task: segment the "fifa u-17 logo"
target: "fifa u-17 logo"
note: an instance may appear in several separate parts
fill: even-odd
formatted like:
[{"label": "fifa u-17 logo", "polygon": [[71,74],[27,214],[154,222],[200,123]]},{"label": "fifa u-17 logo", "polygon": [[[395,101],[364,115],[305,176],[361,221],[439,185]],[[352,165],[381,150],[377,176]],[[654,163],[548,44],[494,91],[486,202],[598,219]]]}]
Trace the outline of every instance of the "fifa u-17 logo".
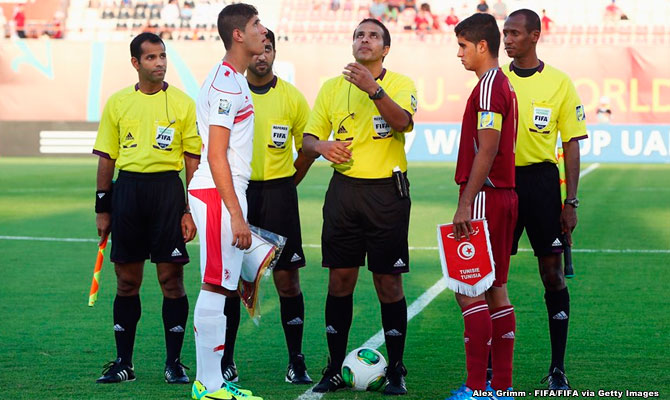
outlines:
[{"label": "fifa u-17 logo", "polygon": [[494,128],[495,124],[495,115],[493,112],[489,111],[482,111],[479,118],[478,129]]}]

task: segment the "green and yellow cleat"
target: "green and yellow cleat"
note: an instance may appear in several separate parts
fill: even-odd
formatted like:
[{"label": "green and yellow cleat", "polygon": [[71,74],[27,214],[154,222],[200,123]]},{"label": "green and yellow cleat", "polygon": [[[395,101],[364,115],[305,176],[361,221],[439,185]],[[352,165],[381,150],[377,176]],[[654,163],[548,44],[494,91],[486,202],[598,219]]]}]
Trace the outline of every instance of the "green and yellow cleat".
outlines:
[{"label": "green and yellow cleat", "polygon": [[208,392],[204,385],[199,381],[195,380],[192,386],[191,396],[193,400],[201,400]]},{"label": "green and yellow cleat", "polygon": [[241,399],[250,400],[264,400],[260,397],[254,396],[251,391],[239,388],[238,386],[225,380],[221,388],[215,392],[207,393],[200,399],[205,400],[243,400]]}]

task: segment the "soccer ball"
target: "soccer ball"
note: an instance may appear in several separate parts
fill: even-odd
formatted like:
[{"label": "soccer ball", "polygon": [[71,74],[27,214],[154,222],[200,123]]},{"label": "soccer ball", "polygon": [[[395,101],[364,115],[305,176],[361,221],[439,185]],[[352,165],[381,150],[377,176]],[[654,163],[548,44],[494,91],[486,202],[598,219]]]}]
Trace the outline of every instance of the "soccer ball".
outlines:
[{"label": "soccer ball", "polygon": [[342,367],[342,377],[346,385],[354,390],[363,391],[367,390],[376,391],[382,388],[385,382],[385,370],[387,366],[387,362],[381,353],[376,350],[369,348],[361,347],[350,352],[344,360]]}]

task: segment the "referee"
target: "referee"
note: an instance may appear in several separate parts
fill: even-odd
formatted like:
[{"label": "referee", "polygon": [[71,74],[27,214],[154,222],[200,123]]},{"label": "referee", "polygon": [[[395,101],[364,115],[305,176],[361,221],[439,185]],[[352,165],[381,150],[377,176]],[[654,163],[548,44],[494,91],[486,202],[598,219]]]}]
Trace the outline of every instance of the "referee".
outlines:
[{"label": "referee", "polygon": [[[320,154],[333,163],[334,173],[327,191],[323,208],[322,264],[329,269],[329,282],[325,313],[326,329],[330,360],[322,379],[314,388],[314,392],[330,392],[344,387],[340,371],[346,352],[353,311],[353,295],[360,267],[367,261],[381,306],[381,314],[389,361],[385,394],[407,394],[404,378],[407,372],[402,362],[407,326],[407,308],[402,285],[402,273],[409,272],[408,231],[410,211],[409,185],[406,177],[407,163],[404,150],[405,134],[413,129],[412,117],[417,107],[415,85],[408,77],[384,69],[383,61],[390,49],[390,34],[382,23],[374,19],[363,19],[353,34],[353,55],[356,61],[344,67],[343,75],[326,81],[319,92],[304,133],[303,150],[308,157],[317,158]],[[332,130],[335,140],[328,140]]]},{"label": "referee", "polygon": [[[113,307],[114,330],[117,352],[116,360],[106,364],[98,383],[115,383],[135,380],[132,358],[136,328],[141,312],[139,292],[143,276],[143,268],[146,258],[156,264],[158,279],[164,296],[162,309],[167,353],[164,375],[167,383],[189,383],[180,358],[189,307],[183,283],[183,265],[189,262],[185,243],[195,238],[196,228],[185,201],[184,186],[178,172],[186,166],[186,180],[189,181],[198,165],[201,143],[195,123],[195,102],[184,93],[164,81],[167,64],[164,42],[152,33],[142,33],[133,39],[130,45],[131,63],[138,73],[139,82],[112,95],[107,102],[101,119],[93,153],[99,156],[96,198],[96,225],[102,242],[111,231],[113,238],[111,256],[117,277],[117,293]],[[115,166],[119,171],[116,183],[112,184]]]},{"label": "referee", "polygon": [[[521,9],[510,14],[504,25],[503,33],[505,49],[512,62],[502,69],[514,87],[519,105],[518,140],[516,150],[516,188],[519,199],[519,211],[512,254],[516,254],[520,237],[525,229],[538,261],[540,274],[545,288],[545,300],[548,313],[552,358],[547,378],[549,389],[571,389],[565,374],[564,360],[570,312],[570,302],[562,265],[561,254],[565,245],[572,246],[571,235],[577,223],[576,210],[578,206],[577,191],[580,167],[579,141],[587,137],[584,108],[570,79],[566,74],[547,65],[538,59],[536,47],[540,37],[541,26],[539,16],[531,10]],[[555,152],[559,131],[565,158],[567,196],[563,210],[561,205],[559,177]]]},{"label": "referee", "polygon": [[[276,54],[274,33],[267,29],[264,53],[253,57],[247,71],[247,79],[254,104],[255,118],[251,179],[246,192],[248,205],[248,223],[281,235],[288,239],[280,258],[273,270],[273,278],[279,295],[281,320],[288,349],[289,361],[285,381],[295,384],[308,384],[312,381],[307,373],[302,348],[304,317],[304,301],[299,279],[299,268],[305,267],[305,259],[302,247],[301,231],[296,187],[305,175],[314,160],[305,156],[302,151],[302,133],[308,118],[310,109],[305,98],[296,87],[274,75],[273,66]],[[233,357],[236,334],[239,324],[240,305],[239,296],[235,302],[227,301],[225,309],[227,330],[226,345],[222,361],[224,378],[230,381],[238,379]],[[294,142],[298,155],[295,162],[293,156]]]}]

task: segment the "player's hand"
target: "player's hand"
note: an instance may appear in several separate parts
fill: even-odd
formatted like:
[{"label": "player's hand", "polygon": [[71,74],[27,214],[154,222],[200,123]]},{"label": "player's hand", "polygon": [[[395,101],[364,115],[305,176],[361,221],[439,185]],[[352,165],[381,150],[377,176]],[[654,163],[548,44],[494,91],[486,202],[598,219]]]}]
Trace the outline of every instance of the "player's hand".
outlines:
[{"label": "player's hand", "polygon": [[191,213],[186,213],[182,216],[181,223],[181,227],[183,238],[185,243],[189,242],[194,239],[195,235],[196,235],[197,229],[194,222]]},{"label": "player's hand", "polygon": [[351,160],[352,153],[348,146],[351,146],[351,141],[319,141],[318,143],[317,150],[322,156],[333,163],[337,164],[341,164],[347,162]]},{"label": "player's hand", "polygon": [[100,240],[97,246],[101,246],[104,241],[109,234],[111,229],[111,213],[96,213],[96,222],[97,230]]},{"label": "player's hand", "polygon": [[343,75],[345,75],[345,79],[353,84],[361,90],[365,92],[369,95],[373,95],[379,86],[369,70],[361,64],[357,63],[349,63],[344,68]]},{"label": "player's hand", "polygon": [[564,234],[569,246],[573,244],[571,235],[575,228],[577,224],[577,215],[576,210],[573,206],[565,205],[561,213],[560,219],[562,231]]},{"label": "player's hand", "polygon": [[471,211],[469,207],[463,207],[459,206],[454,216],[453,221],[453,232],[454,238],[459,242],[463,236],[468,241],[472,232],[473,234],[473,229],[471,223]]},{"label": "player's hand", "polygon": [[239,216],[231,216],[231,229],[233,237],[232,245],[239,249],[244,250],[248,249],[251,245],[251,233],[248,224],[241,215]]}]

